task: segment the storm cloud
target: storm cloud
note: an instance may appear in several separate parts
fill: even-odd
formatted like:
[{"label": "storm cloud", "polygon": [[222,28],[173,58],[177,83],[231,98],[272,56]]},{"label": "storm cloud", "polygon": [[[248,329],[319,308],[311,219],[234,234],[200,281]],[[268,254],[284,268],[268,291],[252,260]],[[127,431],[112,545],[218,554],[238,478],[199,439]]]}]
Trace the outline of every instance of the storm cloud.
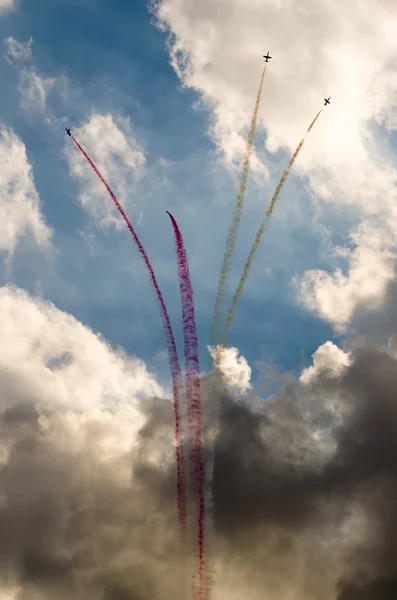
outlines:
[{"label": "storm cloud", "polygon": [[[172,403],[163,393],[140,363],[112,350],[103,340],[57,309],[8,288],[1,297],[4,332],[0,373],[1,387],[0,444],[0,576],[3,597],[19,600],[63,600],[72,596],[78,600],[160,600],[171,597],[183,600],[189,598],[189,558],[179,541],[175,491],[174,421]],[[247,600],[289,598],[300,600],[387,600],[394,596],[397,577],[396,535],[397,469],[396,407],[397,365],[392,346],[383,346],[363,337],[352,344],[346,359],[337,369],[324,351],[308,376],[289,380],[276,394],[264,400],[251,388],[243,392],[220,383],[213,372],[201,378],[205,426],[212,425],[219,406],[219,421],[214,472],[215,529],[210,554],[215,571],[214,600],[244,596]],[[30,340],[28,351],[17,339],[21,329]],[[18,309],[25,313],[25,322],[18,317]],[[95,363],[103,365],[95,372]]]}]

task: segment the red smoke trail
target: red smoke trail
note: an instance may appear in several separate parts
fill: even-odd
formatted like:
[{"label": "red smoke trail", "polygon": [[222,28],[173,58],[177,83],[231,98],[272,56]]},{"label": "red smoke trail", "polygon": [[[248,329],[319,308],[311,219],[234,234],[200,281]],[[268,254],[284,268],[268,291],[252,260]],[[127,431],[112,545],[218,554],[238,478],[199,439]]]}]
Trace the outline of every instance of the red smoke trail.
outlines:
[{"label": "red smoke trail", "polygon": [[181,435],[180,397],[181,383],[181,371],[174,337],[167,309],[152,266],[146,253],[133,227],[118,200],[106,181],[88,155],[73,136],[71,136],[74,142],[88,161],[99,178],[105,186],[113,201],[123,218],[136,243],[149,272],[158,299],[160,304],[160,310],[167,343],[172,380],[174,403],[175,425],[175,437],[177,473],[177,506],[180,523],[182,541],[186,540],[186,492],[183,441]]},{"label": "red smoke trail", "polygon": [[200,599],[204,597],[204,526],[205,514],[204,491],[204,468],[202,450],[201,396],[200,391],[200,372],[198,350],[198,342],[195,319],[194,301],[187,257],[182,235],[175,219],[172,214],[167,211],[174,229],[182,307],[184,338],[184,346],[186,377],[186,391],[188,410],[188,426],[191,445],[191,472],[192,486],[198,502],[198,536],[197,543],[198,572],[194,580],[193,592],[194,598]]}]

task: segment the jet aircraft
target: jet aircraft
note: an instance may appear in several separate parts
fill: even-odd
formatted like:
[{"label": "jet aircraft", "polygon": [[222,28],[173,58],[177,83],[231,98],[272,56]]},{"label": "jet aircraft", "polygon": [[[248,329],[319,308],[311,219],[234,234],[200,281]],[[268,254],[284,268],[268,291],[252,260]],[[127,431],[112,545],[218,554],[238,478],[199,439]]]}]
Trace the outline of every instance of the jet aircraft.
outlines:
[{"label": "jet aircraft", "polygon": [[69,129],[65,127],[66,132],[68,136],[71,136],[70,127]]},{"label": "jet aircraft", "polygon": [[325,105],[330,104],[330,96],[328,99],[324,99],[325,101]]},{"label": "jet aircraft", "polygon": [[267,61],[272,58],[269,54],[269,50],[267,53],[267,55],[263,55],[263,58],[265,58],[265,62],[269,62]]}]

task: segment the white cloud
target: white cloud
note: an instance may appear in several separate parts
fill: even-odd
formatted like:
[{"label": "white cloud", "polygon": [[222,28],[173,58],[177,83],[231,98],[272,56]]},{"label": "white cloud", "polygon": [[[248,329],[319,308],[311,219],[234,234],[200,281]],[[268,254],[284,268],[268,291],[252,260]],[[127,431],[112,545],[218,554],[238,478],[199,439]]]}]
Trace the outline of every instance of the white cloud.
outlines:
[{"label": "white cloud", "polygon": [[[93,114],[83,126],[72,131],[76,138],[92,159],[103,176],[107,181],[125,209],[131,204],[131,196],[138,180],[142,177],[145,165],[145,157],[140,145],[136,139],[129,119],[107,115]],[[67,139],[66,153],[72,175],[78,179],[81,188],[80,201],[85,210],[89,213],[103,225],[111,223],[122,226],[120,218],[105,188],[85,159],[72,143]]]},{"label": "white cloud", "polygon": [[[224,348],[220,355],[219,368],[225,377],[228,384],[232,387],[244,392],[251,388],[250,380],[251,376],[251,369],[247,361],[243,356],[239,356],[239,350],[233,346],[228,348]],[[210,354],[215,361],[217,354],[217,349],[210,347],[208,347]]]},{"label": "white cloud", "polygon": [[14,9],[15,7],[15,1],[13,0],[0,0],[0,15],[3,13],[5,13]]},{"label": "white cloud", "polygon": [[[97,448],[96,455],[100,463],[107,463],[131,451],[138,443],[137,435],[144,422],[141,402],[148,398],[164,397],[164,392],[153,375],[149,373],[143,361],[135,357],[130,357],[121,351],[115,351],[100,335],[96,335],[87,327],[70,315],[56,308],[53,304],[30,297],[24,290],[5,287],[0,289],[0,326],[2,333],[0,344],[0,355],[1,409],[18,404],[30,403],[42,410],[61,414],[63,426],[48,433],[55,437],[57,445],[72,454],[82,452],[89,436]],[[171,442],[169,451],[159,456],[157,446],[152,449],[147,457],[149,462],[156,464],[174,456]],[[117,480],[129,482],[131,477],[131,464],[127,460],[122,471],[119,467],[115,474]],[[6,449],[0,447],[0,462],[7,459]]]},{"label": "white cloud", "polygon": [[332,342],[328,341],[319,347],[312,356],[313,360],[313,365],[303,370],[299,379],[302,383],[307,384],[319,377],[324,370],[331,373],[336,377],[341,375],[345,367],[349,366],[350,362],[350,354],[345,352],[339,348]]},{"label": "white cloud", "polygon": [[32,58],[32,49],[33,39],[30,37],[29,41],[25,42],[20,42],[11,36],[5,39],[6,51],[6,56],[9,61],[15,60],[16,61],[26,61]]},{"label": "white cloud", "polygon": [[[59,473],[65,485],[66,495],[79,486],[106,476],[104,489],[109,486],[113,495],[124,489],[128,492],[128,506],[134,505],[134,491],[130,490],[135,477],[133,466],[142,450],[139,432],[145,422],[144,406],[146,398],[163,397],[162,389],[142,361],[110,347],[101,336],[97,335],[69,314],[63,312],[50,303],[30,297],[24,290],[2,287],[0,291],[0,327],[2,333],[0,343],[0,411],[3,417],[11,407],[23,420],[15,422],[15,436],[3,433],[0,443],[0,470],[10,464],[19,436],[29,439],[32,432],[30,416],[37,411],[40,436],[46,445],[51,473]],[[145,450],[145,463],[158,467],[175,459],[171,427],[168,435],[162,436],[164,443],[163,452],[159,455],[160,439]],[[27,502],[25,512],[35,505],[44,488],[37,475],[32,475],[30,460],[25,453],[22,463],[34,480],[34,485],[28,484],[32,494],[19,494],[19,499]],[[18,595],[20,579],[11,569],[5,585],[0,581],[0,598],[12,600]],[[43,481],[50,493],[55,484],[56,494],[60,495],[59,478],[43,477]],[[5,509],[11,502],[8,488],[3,486],[0,496],[0,509]],[[65,460],[72,463],[71,478],[62,470]],[[147,500],[142,507],[142,521],[146,521],[148,507]],[[92,503],[93,495],[87,495],[88,505]],[[137,488],[136,498],[140,497],[142,490]]]},{"label": "white cloud", "polygon": [[12,385],[15,394],[23,395],[27,389],[31,398],[39,402],[52,404],[75,411],[111,411],[122,406],[135,407],[138,399],[162,395],[162,390],[153,376],[148,372],[144,363],[137,358],[130,358],[120,351],[116,352],[103,339],[70,315],[61,311],[51,304],[31,297],[23,290],[4,287],[0,289],[0,326],[2,333],[0,345],[0,368],[3,391],[8,384]]},{"label": "white cloud", "polygon": [[[390,65],[395,55],[395,36],[397,32],[397,7],[385,1],[374,12],[371,0],[350,2],[348,7],[340,0],[332,4],[306,1],[298,4],[286,0],[275,3],[268,0],[257,0],[248,7],[238,0],[218,4],[205,0],[198,5],[192,0],[163,0],[158,3],[157,12],[161,24],[172,33],[170,47],[172,64],[184,84],[198,91],[213,109],[215,138],[228,156],[235,155],[233,148],[240,147],[240,154],[245,144],[236,142],[236,137],[249,122],[261,68],[261,56],[269,48],[273,57],[266,73],[260,121],[268,132],[267,147],[272,150],[285,147],[293,151],[311,120],[322,105],[324,96],[331,95],[332,102],[320,119],[299,159],[299,167],[323,180],[326,173],[343,190],[355,191],[358,199],[357,180],[362,181],[361,164],[371,164],[363,138],[370,119],[383,120],[394,103],[397,93],[397,78]],[[360,189],[365,190],[368,184],[378,189],[379,182],[363,182]]]},{"label": "white cloud", "polygon": [[19,90],[21,94],[21,106],[26,110],[32,110],[44,113],[49,92],[53,89],[56,82],[56,78],[48,78],[42,77],[32,70],[23,70],[20,75],[20,81]]},{"label": "white cloud", "polygon": [[0,251],[12,253],[21,237],[27,233],[31,233],[36,243],[42,247],[46,247],[49,243],[52,232],[47,226],[40,210],[40,199],[33,180],[32,169],[27,158],[25,146],[12,130],[0,128],[0,162],[2,166],[0,174]]},{"label": "white cloud", "polygon": [[[375,126],[390,130],[397,128],[397,75],[395,59],[395,40],[397,36],[397,5],[384,0],[375,6],[372,0],[355,0],[347,4],[341,0],[329,3],[324,0],[314,3],[309,0],[297,3],[290,0],[257,0],[248,6],[238,0],[217,3],[207,0],[197,3],[192,0],[161,0],[154,5],[160,26],[170,32],[171,63],[184,85],[197,91],[210,108],[213,116],[212,135],[229,162],[241,155],[261,70],[261,57],[268,49],[273,57],[266,71],[259,123],[267,131],[266,146],[272,153],[281,148],[293,151],[326,97],[331,96],[331,105],[326,107],[309,136],[295,165],[295,170],[308,176],[310,189],[327,202],[354,208],[362,225],[351,234],[355,248],[346,254],[348,274],[309,271],[303,278],[301,294],[305,304],[340,329],[344,328],[357,305],[378,306],[388,281],[393,277],[393,252],[396,242],[394,233],[397,223],[397,170],[387,165],[388,159],[374,141],[371,133]],[[388,226],[375,224],[373,216],[379,214]],[[275,210],[289,210],[285,204]],[[251,166],[254,171],[258,168],[258,161]]]},{"label": "white cloud", "polygon": [[351,237],[357,246],[351,250],[346,251],[348,266],[348,271],[346,275],[339,269],[332,273],[319,270],[308,270],[300,282],[296,282],[301,300],[305,306],[335,326],[337,333],[344,333],[355,310],[359,306],[365,309],[375,309],[381,307],[387,286],[395,278],[395,268],[397,255],[396,246],[396,237],[392,225],[388,227],[372,226],[370,222],[360,227]]}]

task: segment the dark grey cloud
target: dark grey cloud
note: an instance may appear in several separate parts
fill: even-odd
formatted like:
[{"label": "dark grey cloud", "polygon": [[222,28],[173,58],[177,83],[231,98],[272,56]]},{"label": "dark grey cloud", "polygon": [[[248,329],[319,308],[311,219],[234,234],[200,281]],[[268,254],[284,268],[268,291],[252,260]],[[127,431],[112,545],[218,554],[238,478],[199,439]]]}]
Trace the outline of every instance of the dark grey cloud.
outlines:
[{"label": "dark grey cloud", "polygon": [[[260,547],[265,547],[273,569],[273,555],[282,547],[287,555],[297,537],[322,539],[325,548],[327,539],[335,536],[349,515],[359,508],[371,525],[358,546],[340,535],[338,557],[330,553],[328,562],[325,552],[323,569],[331,571],[339,561],[341,571],[334,581],[342,600],[368,598],[379,600],[386,598],[397,576],[397,550],[395,544],[397,537],[397,479],[397,363],[389,351],[365,340],[358,340],[352,349],[352,364],[340,377],[327,370],[319,375],[305,394],[315,394],[318,412],[322,405],[325,416],[328,411],[326,399],[330,394],[338,395],[348,412],[342,423],[328,432],[328,437],[334,440],[336,449],[325,461],[317,460],[310,437],[310,427],[296,401],[299,385],[262,406],[255,414],[248,405],[229,400],[223,403],[217,449],[214,487],[217,533],[228,540],[234,552],[238,552],[239,540],[245,539],[241,552],[241,560],[252,563]],[[307,555],[307,580],[319,578],[319,574],[309,567],[316,562],[314,556]],[[279,533],[273,545],[268,533],[276,529]],[[311,598],[310,591],[303,589],[296,597]],[[323,597],[333,599],[335,594],[323,592]],[[265,565],[257,564],[258,572],[266,570]],[[316,415],[317,421],[322,419],[321,410]],[[290,558],[296,562],[298,558],[292,554]],[[280,580],[286,575],[279,571]],[[354,530],[349,535],[354,539]],[[258,555],[263,559],[264,551]]]},{"label": "dark grey cloud", "polygon": [[[60,441],[64,435],[70,435],[64,414],[28,404],[18,404],[4,410],[0,420],[0,441],[6,445],[8,455],[0,475],[1,506],[0,511],[0,547],[1,573],[4,582],[15,578],[22,587],[17,600],[80,598],[100,600],[129,598],[134,599],[178,597],[177,576],[168,576],[178,569],[179,552],[172,494],[163,492],[171,488],[173,476],[166,468],[157,472],[157,481],[153,479],[152,469],[141,460],[139,451],[120,456],[108,466],[97,454],[102,437],[106,441],[106,430],[91,432],[89,426],[83,426],[76,438],[80,439],[78,449],[67,449]],[[124,469],[130,470],[130,482],[120,484],[118,472]]]},{"label": "dark grey cloud", "polygon": [[[298,600],[387,600],[395,595],[397,576],[397,404],[397,362],[388,350],[366,340],[358,340],[352,348],[352,363],[340,376],[324,369],[308,386],[292,380],[278,395],[264,402],[252,401],[252,396],[235,397],[209,375],[202,382],[206,429],[214,420],[214,407],[221,406],[214,473],[215,530],[211,555],[217,572],[213,600],[243,596],[248,600],[294,597]],[[73,417],[81,424],[75,430],[70,425],[71,413],[37,402],[35,395],[22,402],[20,389],[13,400],[10,379],[2,392],[0,430],[2,466],[0,478],[0,577],[4,584],[14,581],[20,585],[17,600],[63,600],[70,597],[87,600],[187,600],[190,593],[182,588],[186,552],[180,547],[175,505],[175,471],[173,459],[173,410],[170,402],[155,398],[140,405],[145,418],[134,450],[117,454],[107,462],[101,454],[107,439],[107,428],[75,413]],[[344,409],[342,422],[336,425],[329,407],[329,397],[337,396]],[[312,434],[320,426],[328,446]],[[113,428],[122,417],[115,412]],[[120,473],[129,473],[126,479],[120,478]]]},{"label": "dark grey cloud", "polygon": [[397,596],[397,579],[381,579],[363,586],[357,586],[351,583],[341,586],[342,590],[337,600],[394,600]]}]

